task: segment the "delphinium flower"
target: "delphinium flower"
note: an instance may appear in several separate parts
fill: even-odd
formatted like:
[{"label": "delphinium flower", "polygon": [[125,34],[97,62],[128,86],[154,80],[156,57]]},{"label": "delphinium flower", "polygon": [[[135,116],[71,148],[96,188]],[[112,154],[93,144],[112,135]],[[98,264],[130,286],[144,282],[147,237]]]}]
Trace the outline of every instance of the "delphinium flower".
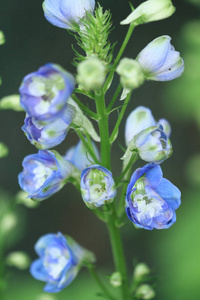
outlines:
[{"label": "delphinium flower", "polygon": [[28,197],[37,200],[43,200],[48,198],[55,193],[61,189],[67,182],[69,177],[76,173],[76,169],[71,163],[62,158],[56,151],[40,150],[37,154],[34,154],[26,156],[22,163],[23,167],[23,172],[20,173],[18,178],[20,186],[24,191],[28,193]]},{"label": "delphinium flower", "polygon": [[150,22],[164,19],[169,17],[175,12],[175,8],[173,5],[171,0],[147,0],[149,1],[145,1],[138,6],[127,18],[119,24],[124,25],[132,23],[136,26],[137,25]]},{"label": "delphinium flower", "polygon": [[87,263],[91,263],[95,261],[94,255],[90,252],[83,248],[70,237],[68,236],[64,236],[60,233],[55,234],[47,234],[41,237],[37,242],[35,246],[35,250],[39,257],[39,259],[35,260],[31,265],[30,271],[32,275],[35,279],[47,282],[43,290],[50,293],[55,293],[60,291],[71,283],[74,279],[82,266]]},{"label": "delphinium flower", "polygon": [[166,35],[159,37],[155,39],[146,46],[138,55],[136,59],[141,66],[147,80],[165,81],[169,81],[181,76],[184,70],[184,60],[180,57],[180,53],[174,49],[170,42],[172,38]]},{"label": "delphinium flower", "polygon": [[81,174],[81,191],[82,197],[85,203],[89,208],[94,209],[101,206],[105,204],[111,203],[116,194],[116,190],[114,180],[113,181],[112,173],[104,167],[103,167],[99,165],[93,165],[83,170]]},{"label": "delphinium flower", "polygon": [[27,112],[28,116],[34,117],[38,120],[43,121],[48,121],[58,116],[66,107],[68,99],[74,90],[75,82],[74,76],[67,72],[59,66],[54,64],[46,64],[37,71],[30,74],[26,76],[23,80],[19,90],[21,95],[20,102],[23,109]]},{"label": "delphinium flower", "polygon": [[[69,148],[64,157],[65,159],[71,163],[78,169],[82,172],[83,170],[92,164],[93,164],[93,160],[90,155],[90,154],[87,153],[87,150],[82,141],[79,141],[76,146],[71,146],[73,147]],[[100,157],[99,151],[95,144],[92,142],[93,149],[96,156],[99,161]]]},{"label": "delphinium flower", "polygon": [[154,229],[165,229],[170,227],[176,220],[176,215],[175,210],[180,206],[181,200],[181,194],[178,188],[169,181],[163,177],[162,171],[160,166],[154,163],[150,163],[141,168],[137,169],[133,174],[127,189],[126,200],[126,212],[128,217],[137,227],[146,229],[150,230]]},{"label": "delphinium flower", "polygon": [[74,30],[74,24],[76,24],[80,26],[82,26],[81,21],[82,18],[86,17],[86,13],[89,12],[89,13],[93,13],[95,5],[95,0],[45,0],[43,3],[44,16],[50,23],[58,27],[64,28],[67,29]]},{"label": "delphinium flower", "polygon": [[64,140],[72,122],[75,116],[76,110],[73,106],[72,106],[68,104],[67,105],[61,114],[56,118],[55,118],[49,122],[39,121],[34,117],[28,116],[25,118],[24,123],[25,123],[22,128],[30,142],[34,145],[39,149],[49,149],[59,144]]},{"label": "delphinium flower", "polygon": [[[164,119],[159,120],[161,121],[156,122],[152,114],[150,109],[140,106],[131,112],[127,119],[125,127],[125,137],[126,145],[128,146],[123,158],[128,161],[132,154],[132,151],[135,150],[139,153],[139,155],[144,161],[158,163],[162,162],[169,157],[172,153],[172,148],[171,143],[168,137],[170,133],[170,124]],[[164,128],[168,132],[166,133],[164,132]]]}]

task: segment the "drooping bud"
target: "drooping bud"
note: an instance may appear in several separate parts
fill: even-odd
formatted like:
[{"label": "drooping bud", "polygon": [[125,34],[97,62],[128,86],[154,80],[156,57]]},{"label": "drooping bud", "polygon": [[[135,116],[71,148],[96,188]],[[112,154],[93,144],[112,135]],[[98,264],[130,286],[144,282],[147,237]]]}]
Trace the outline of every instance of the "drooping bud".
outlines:
[{"label": "drooping bud", "polygon": [[155,292],[151,286],[147,284],[142,284],[144,285],[139,286],[136,291],[136,295],[139,297],[141,298],[139,299],[149,300],[154,298],[155,296]]},{"label": "drooping bud", "polygon": [[122,277],[120,273],[118,272],[116,272],[112,274],[110,278],[110,284],[115,287],[118,287],[122,285]]},{"label": "drooping bud", "polygon": [[83,170],[81,174],[81,191],[82,197],[85,203],[90,209],[94,209],[101,206],[105,204],[111,203],[116,194],[116,190],[114,181],[111,172],[105,168],[99,165],[93,165]]},{"label": "drooping bud", "polygon": [[138,281],[142,280],[144,277],[150,273],[150,269],[149,268],[145,263],[140,263],[136,265],[134,272],[134,279]]},{"label": "drooping bud", "polygon": [[20,251],[15,251],[17,252],[13,252],[9,253],[9,254],[6,259],[6,263],[10,266],[15,267],[19,269],[24,270],[28,268],[30,263],[30,258],[27,253]]}]

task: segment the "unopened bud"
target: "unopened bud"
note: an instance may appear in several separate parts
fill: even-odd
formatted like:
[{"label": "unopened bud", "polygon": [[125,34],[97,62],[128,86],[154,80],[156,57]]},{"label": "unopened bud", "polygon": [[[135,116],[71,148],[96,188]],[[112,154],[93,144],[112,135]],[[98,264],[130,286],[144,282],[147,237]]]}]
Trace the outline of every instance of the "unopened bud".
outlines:
[{"label": "unopened bud", "polygon": [[96,90],[102,87],[103,84],[105,79],[106,73],[106,68],[103,62],[96,57],[90,57],[78,64],[77,73],[77,80],[78,82],[84,89],[89,90]]},{"label": "unopened bud", "polygon": [[138,62],[132,59],[127,58],[123,58],[120,62],[116,70],[116,71],[120,76],[120,80],[123,87],[129,89],[133,89],[137,88],[144,83],[145,77],[142,68]]},{"label": "unopened bud", "polygon": [[3,233],[7,233],[11,231],[17,224],[18,220],[17,221],[17,216],[13,213],[8,213],[4,215],[1,221],[0,225],[0,229]]},{"label": "unopened bud", "polygon": [[134,273],[134,277],[136,280],[140,280],[144,277],[150,273],[150,270],[148,266],[144,263],[139,263],[135,268]]},{"label": "unopened bud", "polygon": [[146,284],[142,284],[144,285],[139,286],[136,291],[136,295],[141,297],[141,299],[149,300],[154,298],[155,296],[155,292],[151,286]]},{"label": "unopened bud", "polygon": [[30,264],[30,259],[28,255],[25,252],[19,251],[15,252],[13,252],[8,255],[6,261],[9,266],[12,266],[17,268],[23,270],[28,268]]},{"label": "unopened bud", "polygon": [[120,273],[118,272],[116,272],[112,274],[110,278],[110,284],[115,287],[118,287],[122,285],[122,278]]}]

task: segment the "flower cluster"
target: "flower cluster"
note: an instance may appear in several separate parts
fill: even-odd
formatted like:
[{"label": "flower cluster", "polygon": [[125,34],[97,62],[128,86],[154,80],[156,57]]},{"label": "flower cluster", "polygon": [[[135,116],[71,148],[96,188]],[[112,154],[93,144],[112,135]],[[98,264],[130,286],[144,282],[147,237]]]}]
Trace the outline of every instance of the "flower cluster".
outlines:
[{"label": "flower cluster", "polygon": [[[172,153],[172,146],[170,140],[171,128],[169,123],[166,119],[155,120],[150,109],[140,105],[130,113],[126,121],[125,130],[125,142],[127,149],[124,151],[122,173],[114,180],[111,170],[111,145],[117,137],[120,124],[133,90],[143,84],[145,80],[168,81],[179,77],[184,69],[184,63],[180,55],[171,44],[171,38],[165,35],[155,39],[146,46],[138,55],[136,59],[124,58],[120,60],[123,48],[111,66],[113,48],[108,40],[111,24],[111,16],[109,12],[104,12],[100,5],[94,13],[95,0],[44,0],[43,5],[44,13],[47,20],[56,26],[74,31],[78,44],[85,52],[85,57],[76,53],[78,57],[77,73],[76,78],[56,64],[47,64],[24,78],[20,88],[20,102],[22,107],[26,112],[25,122],[22,128],[30,142],[39,149],[37,154],[28,155],[23,162],[23,170],[19,175],[19,185],[27,193],[28,197],[40,201],[46,199],[58,191],[69,181],[78,189],[87,207],[95,211],[97,216],[108,224],[116,261],[119,246],[121,255],[120,236],[118,229],[124,216],[125,210],[130,221],[137,227],[149,230],[169,228],[176,220],[176,210],[181,202],[181,192],[171,182],[164,178],[159,164],[169,158]],[[31,273],[34,278],[46,282],[45,291],[50,292],[58,292],[71,283],[82,266],[87,265],[90,269],[95,257],[70,238],[59,233],[43,235],[36,244],[35,249],[40,258],[31,264]],[[166,18],[173,14],[175,9],[170,0],[148,0],[140,5],[120,24],[130,24],[130,31],[137,25]],[[65,138],[70,127],[78,134],[80,139],[76,146],[71,146],[63,156],[51,148],[59,145]],[[111,136],[109,130],[108,119],[122,87],[123,91],[121,99],[125,99]],[[124,274],[125,267],[120,268],[121,262],[117,262],[117,271],[110,277],[110,281],[113,286],[123,287],[125,281]],[[120,82],[116,92],[108,106],[105,102],[105,95],[111,84],[114,76],[114,72],[118,73]],[[147,285],[143,284],[139,287],[135,286],[135,298],[142,297],[144,299],[153,299],[155,292]],[[91,110],[90,105],[86,105],[79,100],[77,94],[82,94],[95,101],[96,108],[95,112]],[[149,164],[135,170],[131,176],[133,163],[139,158]],[[115,198],[117,194],[117,189],[123,186],[119,203]],[[90,119],[96,120],[100,129],[98,134]],[[131,299],[127,295],[129,288],[123,289],[123,299]],[[101,155],[94,142],[101,142]],[[138,273],[150,272],[143,267]],[[108,294],[106,298],[114,298]],[[74,89],[77,82],[78,88]]]}]

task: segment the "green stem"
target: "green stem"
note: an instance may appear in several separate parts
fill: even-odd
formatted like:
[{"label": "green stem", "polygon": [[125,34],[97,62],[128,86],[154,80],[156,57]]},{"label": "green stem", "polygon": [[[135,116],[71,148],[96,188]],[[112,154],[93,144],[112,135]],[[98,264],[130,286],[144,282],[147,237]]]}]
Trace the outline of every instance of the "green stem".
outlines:
[{"label": "green stem", "polygon": [[107,108],[106,112],[109,113],[110,113],[111,110],[119,94],[122,89],[122,85],[120,84],[119,84],[116,91],[115,92],[115,93],[112,99]]},{"label": "green stem", "polygon": [[130,100],[131,94],[131,92],[130,92],[127,97],[126,100],[125,100],[119,115],[115,126],[111,135],[110,140],[111,141],[113,141],[114,137],[116,136],[117,132],[122,120],[128,104]]},{"label": "green stem", "polygon": [[109,130],[108,119],[108,115],[106,111],[105,101],[104,97],[104,93],[101,91],[97,92],[96,93],[96,104],[97,112],[99,119],[99,129],[101,141],[101,161],[102,165],[110,170],[111,170],[110,152],[111,148],[109,140]]},{"label": "green stem", "polygon": [[127,276],[126,264],[125,259],[124,253],[121,236],[119,228],[115,225],[117,225],[117,221],[118,219],[116,214],[114,205],[112,204],[111,203],[112,210],[112,214],[111,214],[107,224],[110,237],[114,261],[116,269],[121,275],[122,276],[121,295],[121,299],[123,300],[127,300],[131,299],[130,297]]},{"label": "green stem", "polygon": [[103,292],[107,299],[114,300],[114,296],[113,298],[112,296],[107,289],[97,274],[95,270],[94,265],[89,265],[87,266],[89,271],[91,275],[94,279],[97,284]]},{"label": "green stem", "polygon": [[137,152],[136,154],[133,154],[130,159],[127,165],[119,177],[115,182],[115,185],[118,186],[118,185],[124,177],[131,167],[136,161],[138,158]]},{"label": "green stem", "polygon": [[79,89],[75,89],[75,93],[81,94],[86,96],[89,97],[89,98],[94,100],[95,98],[94,94],[92,92],[86,91]]},{"label": "green stem", "polygon": [[79,137],[83,143],[87,150],[90,155],[94,161],[95,163],[99,164],[99,162],[95,155],[93,151],[89,146],[87,142],[84,137],[84,136],[80,130],[76,129],[76,132]]},{"label": "green stem", "polygon": [[73,93],[72,98],[79,107],[81,109],[88,115],[92,118],[96,120],[97,120],[98,116],[97,118],[97,114],[92,111],[81,102],[76,96],[76,94],[75,96]]},{"label": "green stem", "polygon": [[110,83],[112,80],[115,70],[116,67],[126,47],[128,43],[133,31],[135,27],[134,24],[130,24],[128,31],[124,40],[121,47],[119,52],[116,58],[111,71],[108,76],[103,88],[103,90],[105,93],[108,89],[110,85]]}]

